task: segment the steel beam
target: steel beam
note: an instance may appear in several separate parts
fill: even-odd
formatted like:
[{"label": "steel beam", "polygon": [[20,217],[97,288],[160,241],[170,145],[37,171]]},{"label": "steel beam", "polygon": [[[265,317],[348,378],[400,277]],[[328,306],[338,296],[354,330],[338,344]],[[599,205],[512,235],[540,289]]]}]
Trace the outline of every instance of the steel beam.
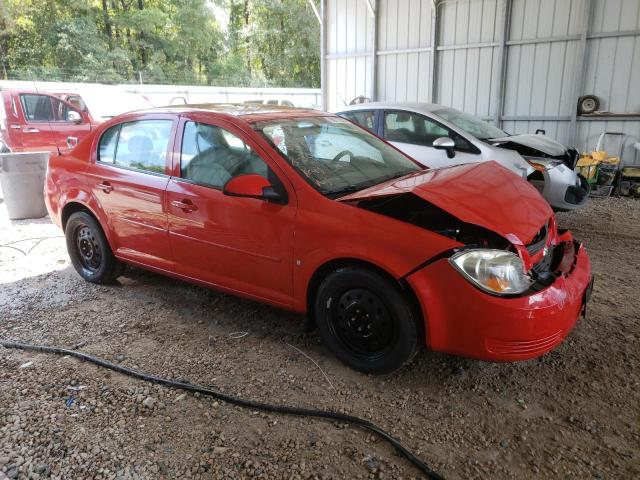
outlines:
[{"label": "steel beam", "polygon": [[379,0],[373,0],[373,6],[371,3],[372,0],[366,0],[370,12],[372,16],[372,28],[370,46],[372,53],[370,77],[371,75],[371,82],[369,98],[374,102],[377,98],[377,55],[374,53],[377,51],[378,43],[378,16]]},{"label": "steel beam", "polygon": [[606,32],[602,32],[592,33],[588,34],[587,39],[605,38],[609,38],[629,36],[640,36],[640,30],[624,30],[626,31]]},{"label": "steel beam", "polygon": [[445,45],[437,46],[435,50],[439,51],[455,50],[464,49],[480,48],[493,47],[500,47],[502,44],[499,42],[480,42],[482,43],[459,44],[449,45]]},{"label": "steel beam", "polygon": [[379,50],[375,53],[379,56],[390,55],[416,53],[429,52],[433,51],[431,47],[418,47],[416,48],[399,49],[389,50]]},{"label": "steel beam", "polygon": [[327,0],[320,0],[320,52],[321,98],[322,108],[325,112],[328,108],[327,87],[327,71],[326,64],[327,60],[326,47],[326,9],[327,11],[326,4]]},{"label": "steel beam", "polygon": [[366,52],[359,52],[341,53],[329,54],[325,55],[326,60],[327,59],[337,59],[354,58],[372,56],[374,52],[368,51]]},{"label": "steel beam", "polygon": [[437,99],[436,91],[437,87],[437,76],[438,72],[437,67],[437,50],[438,28],[438,8],[439,4],[438,0],[432,0],[431,19],[431,36],[430,49],[431,55],[429,69],[429,80],[430,84],[429,93],[430,103],[436,103]]},{"label": "steel beam", "polygon": [[583,16],[583,27],[581,35],[578,53],[578,60],[575,73],[575,83],[570,105],[571,111],[570,125],[568,131],[568,143],[570,147],[576,145],[577,135],[577,102],[584,88],[584,78],[586,74],[588,55],[587,41],[592,21],[594,10],[594,0],[585,0],[585,8]]},{"label": "steel beam", "polygon": [[496,83],[495,82],[497,91],[494,96],[495,100],[493,118],[494,125],[502,126],[502,119],[504,112],[504,106],[506,91],[507,59],[508,51],[507,44],[510,32],[512,5],[512,0],[502,0],[502,34],[498,52],[498,77]]}]

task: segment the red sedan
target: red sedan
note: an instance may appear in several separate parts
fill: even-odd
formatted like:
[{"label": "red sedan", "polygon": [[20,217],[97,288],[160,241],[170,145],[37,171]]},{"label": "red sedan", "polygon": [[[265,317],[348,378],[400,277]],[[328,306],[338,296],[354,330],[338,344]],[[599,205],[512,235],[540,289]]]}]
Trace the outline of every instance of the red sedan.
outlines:
[{"label": "red sedan", "polygon": [[391,372],[408,362],[422,343],[435,350],[488,360],[520,360],[538,356],[557,346],[572,328],[585,305],[591,289],[590,263],[584,248],[567,231],[558,231],[552,210],[533,187],[493,162],[427,170],[367,131],[339,117],[315,111],[245,104],[184,106],[128,113],[101,125],[68,154],[51,158],[45,189],[49,214],[65,232],[70,258],[78,273],[89,282],[106,283],[120,276],[126,263],[305,314],[317,325],[326,344],[346,364],[361,371],[377,373]]}]

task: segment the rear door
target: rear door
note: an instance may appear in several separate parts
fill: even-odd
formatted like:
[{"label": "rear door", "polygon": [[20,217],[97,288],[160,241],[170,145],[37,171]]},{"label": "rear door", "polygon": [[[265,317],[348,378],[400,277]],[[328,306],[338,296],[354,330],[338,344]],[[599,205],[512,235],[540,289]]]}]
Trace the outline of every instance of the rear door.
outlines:
[{"label": "rear door", "polygon": [[119,257],[148,266],[169,270],[172,264],[172,258],[168,235],[165,201],[165,192],[169,179],[169,153],[172,147],[176,121],[172,116],[154,115],[112,126],[101,135],[95,153],[95,164],[89,171],[93,192],[107,215],[110,229],[115,240],[114,250]]},{"label": "rear door", "polygon": [[[196,279],[284,306],[290,305],[292,300],[293,225],[296,209],[293,189],[285,187],[286,179],[267,155],[256,144],[248,133],[227,122],[212,120],[208,116],[199,121],[184,119],[176,143],[181,142],[174,172],[167,189],[168,216],[171,244],[178,272]],[[224,184],[235,175],[258,174],[267,178],[274,187],[288,193],[287,203],[277,204],[259,199],[228,196],[223,193]]]},{"label": "rear door", "polygon": [[15,151],[21,151],[22,141],[22,129],[16,108],[14,104],[13,94],[10,92],[4,92],[0,91],[0,154],[10,150]]},{"label": "rear door", "polygon": [[[385,110],[381,122],[381,129],[382,137],[408,155],[427,167],[434,168],[466,163],[470,163],[482,161],[480,151],[465,139],[455,132],[432,119],[417,113],[398,110]],[[455,157],[450,159],[444,150],[439,150],[432,147],[433,141],[441,137],[448,137],[454,140],[455,146]]]}]

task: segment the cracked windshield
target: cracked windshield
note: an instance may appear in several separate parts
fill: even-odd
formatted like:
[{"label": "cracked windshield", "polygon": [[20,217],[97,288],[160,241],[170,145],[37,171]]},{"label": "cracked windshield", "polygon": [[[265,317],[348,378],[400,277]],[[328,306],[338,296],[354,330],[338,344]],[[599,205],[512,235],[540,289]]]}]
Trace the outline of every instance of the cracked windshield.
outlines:
[{"label": "cracked windshield", "polygon": [[376,137],[347,121],[330,117],[310,117],[301,119],[283,120],[258,123],[255,128],[266,137],[305,178],[320,192],[329,196],[337,196],[360,190],[422,169],[422,168]]}]

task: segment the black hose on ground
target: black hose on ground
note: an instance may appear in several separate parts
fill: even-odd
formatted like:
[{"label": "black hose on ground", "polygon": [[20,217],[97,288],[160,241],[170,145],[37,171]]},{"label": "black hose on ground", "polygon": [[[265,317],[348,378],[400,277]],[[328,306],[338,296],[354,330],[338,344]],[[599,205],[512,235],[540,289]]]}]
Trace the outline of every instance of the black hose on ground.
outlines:
[{"label": "black hose on ground", "polygon": [[433,470],[423,461],[406,448],[400,442],[376,425],[371,422],[355,416],[335,412],[281,405],[274,405],[229,395],[209,388],[184,382],[176,381],[140,372],[76,350],[58,347],[28,344],[10,341],[0,340],[0,345],[6,348],[70,356],[135,378],[153,383],[196,393],[215,398],[222,401],[239,406],[256,410],[297,416],[321,418],[345,422],[373,432],[392,445],[402,455],[407,459],[431,480],[445,480],[442,476]]}]

